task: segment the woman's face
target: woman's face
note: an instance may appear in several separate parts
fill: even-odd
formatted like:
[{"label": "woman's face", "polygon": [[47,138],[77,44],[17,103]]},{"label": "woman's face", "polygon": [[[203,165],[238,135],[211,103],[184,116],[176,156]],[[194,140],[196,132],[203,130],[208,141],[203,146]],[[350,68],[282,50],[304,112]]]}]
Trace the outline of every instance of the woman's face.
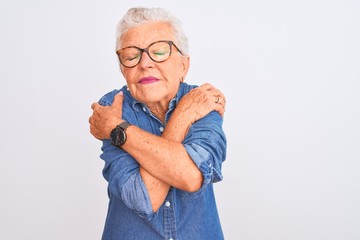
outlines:
[{"label": "woman's face", "polygon": [[[168,102],[175,96],[178,90],[181,79],[185,77],[189,67],[189,57],[181,55],[176,48],[177,47],[172,46],[172,52],[170,57],[164,62],[158,63],[151,60],[147,53],[143,52],[141,60],[138,65],[132,68],[128,68],[121,65],[121,70],[125,78],[131,94],[134,98],[150,107],[156,105],[160,104],[167,107]],[[168,40],[172,41],[176,44],[172,28],[167,23],[161,22],[151,22],[130,29],[123,35],[122,40],[121,48],[132,46],[135,46],[141,48],[146,48],[154,42],[161,40]]]}]

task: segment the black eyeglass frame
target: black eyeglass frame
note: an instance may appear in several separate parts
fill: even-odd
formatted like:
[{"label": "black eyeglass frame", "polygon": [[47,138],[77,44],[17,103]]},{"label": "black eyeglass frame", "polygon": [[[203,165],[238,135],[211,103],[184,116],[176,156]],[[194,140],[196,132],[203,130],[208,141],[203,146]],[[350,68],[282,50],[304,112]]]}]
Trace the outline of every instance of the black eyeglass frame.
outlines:
[{"label": "black eyeglass frame", "polygon": [[[143,52],[146,52],[150,59],[155,62],[158,63],[164,62],[170,58],[172,51],[172,46],[174,46],[178,51],[181,55],[183,55],[182,51],[175,45],[173,41],[163,40],[162,40],[151,43],[148,47],[144,48],[140,48],[136,46],[129,46],[116,51],[116,53],[120,62],[124,67],[128,68],[132,68],[138,65],[140,62],[142,58]],[[149,48],[153,45],[160,42],[163,42],[168,43],[170,47],[170,51],[169,56],[167,59],[161,61],[157,61],[152,58],[149,52]],[[139,50],[140,51],[140,55],[139,60],[134,66],[129,67],[124,64],[121,60],[120,56],[120,52],[125,49],[127,49],[128,48],[135,48]]]}]

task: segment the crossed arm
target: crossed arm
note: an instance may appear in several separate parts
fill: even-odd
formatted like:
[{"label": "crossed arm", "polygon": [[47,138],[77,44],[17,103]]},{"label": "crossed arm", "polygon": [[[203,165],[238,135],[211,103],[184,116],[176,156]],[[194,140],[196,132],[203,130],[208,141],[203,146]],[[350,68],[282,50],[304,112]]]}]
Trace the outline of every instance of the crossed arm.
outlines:
[{"label": "crossed arm", "polygon": [[[190,192],[197,191],[202,185],[203,177],[200,171],[188,154],[182,142],[183,142],[191,125],[196,121],[202,118],[214,110],[223,115],[225,110],[225,98],[222,93],[209,84],[206,84],[192,90],[181,99],[174,111],[161,136],[157,136],[147,132],[135,126],[130,126],[127,130],[127,141],[121,148],[131,155],[140,165],[140,175],[148,191],[153,210],[155,213],[162,204],[168,193],[170,186]],[[122,108],[123,96],[119,94],[115,98],[112,106],[104,107],[96,103],[92,105],[94,111],[90,119],[90,126],[91,132],[97,139],[109,139],[110,131],[123,120],[121,118]],[[219,96],[219,101],[215,102],[218,98]]]}]

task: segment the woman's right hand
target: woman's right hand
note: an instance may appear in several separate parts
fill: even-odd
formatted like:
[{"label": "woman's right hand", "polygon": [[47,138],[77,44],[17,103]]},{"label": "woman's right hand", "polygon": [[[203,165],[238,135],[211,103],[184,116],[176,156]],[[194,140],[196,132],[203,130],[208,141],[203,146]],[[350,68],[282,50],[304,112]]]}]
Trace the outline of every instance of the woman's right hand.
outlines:
[{"label": "woman's right hand", "polygon": [[184,115],[188,118],[189,124],[193,124],[196,121],[202,118],[215,109],[223,118],[225,112],[226,100],[224,94],[209,83],[205,83],[205,84],[193,89],[182,98],[175,109],[175,111],[181,111],[183,116]]}]

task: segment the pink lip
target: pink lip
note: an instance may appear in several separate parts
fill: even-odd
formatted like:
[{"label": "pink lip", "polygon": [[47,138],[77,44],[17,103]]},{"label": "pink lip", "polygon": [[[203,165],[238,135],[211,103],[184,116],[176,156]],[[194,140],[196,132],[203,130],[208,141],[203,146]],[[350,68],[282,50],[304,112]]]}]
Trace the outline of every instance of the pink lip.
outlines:
[{"label": "pink lip", "polygon": [[159,79],[155,77],[143,77],[145,78],[141,78],[139,81],[139,83],[144,84],[149,84],[159,81]]}]

